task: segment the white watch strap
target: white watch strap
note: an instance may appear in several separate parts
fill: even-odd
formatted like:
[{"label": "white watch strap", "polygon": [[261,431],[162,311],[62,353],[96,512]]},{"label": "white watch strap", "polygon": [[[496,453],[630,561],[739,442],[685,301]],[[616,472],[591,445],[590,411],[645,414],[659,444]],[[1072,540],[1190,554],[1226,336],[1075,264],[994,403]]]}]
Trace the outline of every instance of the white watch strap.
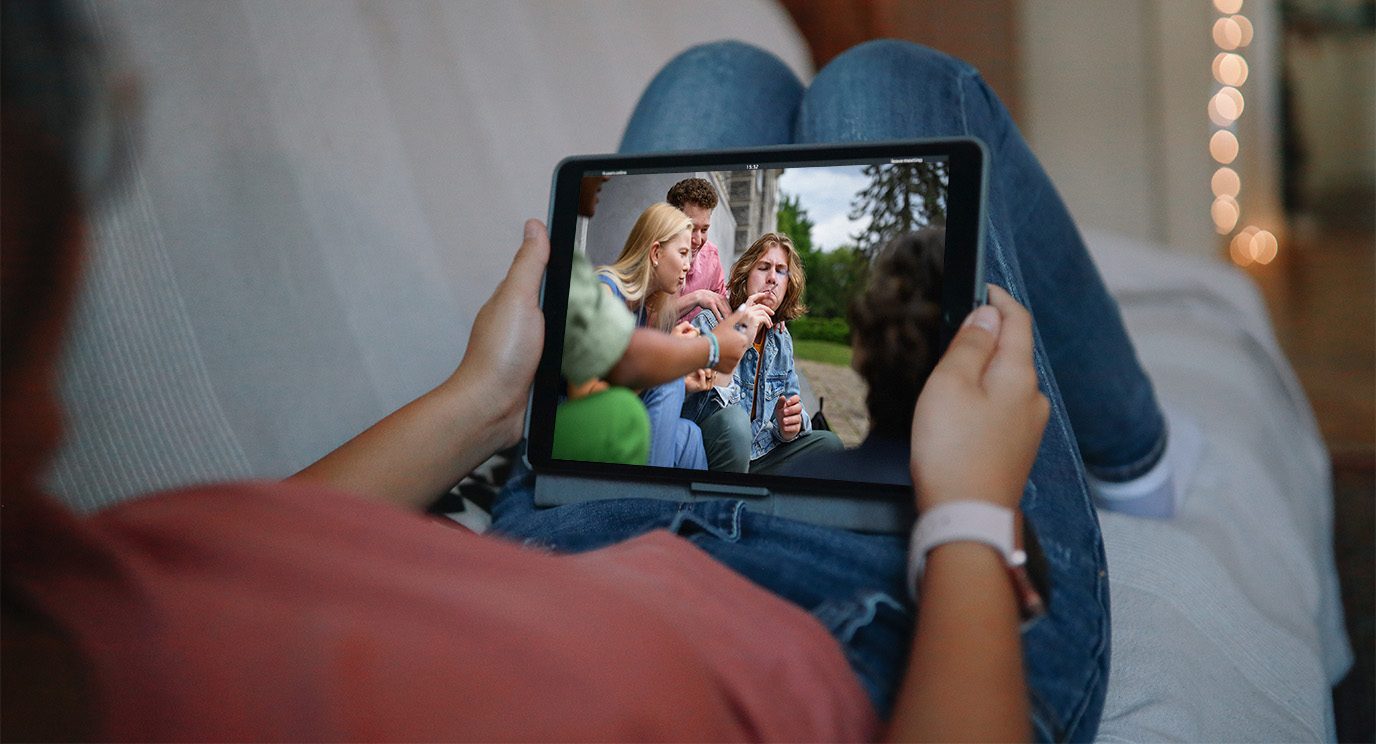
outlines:
[{"label": "white watch strap", "polygon": [[987,544],[999,552],[1009,567],[1020,562],[1014,547],[1014,514],[1012,510],[982,501],[955,501],[942,504],[923,513],[916,523],[911,537],[908,574],[908,588],[915,600],[928,552],[942,544],[958,541],[972,541]]}]

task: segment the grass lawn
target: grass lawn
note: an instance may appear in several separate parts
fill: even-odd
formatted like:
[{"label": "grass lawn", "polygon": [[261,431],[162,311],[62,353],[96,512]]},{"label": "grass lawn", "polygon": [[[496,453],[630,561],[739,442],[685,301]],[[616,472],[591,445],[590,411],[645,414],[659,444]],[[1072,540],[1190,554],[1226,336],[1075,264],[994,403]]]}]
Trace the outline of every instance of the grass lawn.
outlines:
[{"label": "grass lawn", "polygon": [[848,367],[851,362],[852,354],[849,346],[834,342],[808,339],[794,339],[794,353],[797,358]]}]

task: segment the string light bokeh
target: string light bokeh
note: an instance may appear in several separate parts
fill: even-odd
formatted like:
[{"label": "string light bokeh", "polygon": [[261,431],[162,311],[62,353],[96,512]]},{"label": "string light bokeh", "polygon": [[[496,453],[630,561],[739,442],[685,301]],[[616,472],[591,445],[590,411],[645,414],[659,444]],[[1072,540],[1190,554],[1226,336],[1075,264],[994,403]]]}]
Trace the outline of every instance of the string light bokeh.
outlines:
[{"label": "string light bokeh", "polygon": [[1249,76],[1248,64],[1242,52],[1252,41],[1254,30],[1250,20],[1241,14],[1244,0],[1212,0],[1218,15],[1212,26],[1212,39],[1219,50],[1211,63],[1215,87],[1207,105],[1207,114],[1214,127],[1208,149],[1216,165],[1210,184],[1214,198],[1210,212],[1216,231],[1223,236],[1233,235],[1228,245],[1230,258],[1239,266],[1264,265],[1274,260],[1279,252],[1279,242],[1273,232],[1254,225],[1244,224],[1241,204],[1242,180],[1237,168],[1231,167],[1239,155],[1238,123],[1247,108],[1242,90]]}]

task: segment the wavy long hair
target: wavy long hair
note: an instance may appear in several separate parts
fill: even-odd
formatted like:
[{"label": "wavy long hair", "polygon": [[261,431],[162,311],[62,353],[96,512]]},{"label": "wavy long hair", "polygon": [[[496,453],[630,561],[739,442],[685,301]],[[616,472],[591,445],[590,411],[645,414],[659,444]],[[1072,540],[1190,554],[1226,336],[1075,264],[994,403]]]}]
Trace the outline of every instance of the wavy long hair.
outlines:
[{"label": "wavy long hair", "polygon": [[692,221],[681,210],[660,201],[650,206],[637,219],[618,258],[611,264],[599,268],[597,273],[612,280],[631,306],[645,307],[653,324],[666,330],[671,328],[674,320],[673,313],[660,313],[659,309],[673,292],[659,292],[647,297],[654,269],[650,257],[651,250],[657,243],[661,246],[681,233],[692,230]]},{"label": "wavy long hair", "polygon": [[784,295],[771,318],[776,322],[792,320],[805,314],[807,309],[802,300],[806,279],[801,259],[789,236],[782,233],[770,232],[762,235],[750,246],[732,266],[728,283],[729,301],[732,308],[737,308],[748,299],[747,282],[749,274],[755,264],[771,247],[780,246],[787,255],[789,276]]}]

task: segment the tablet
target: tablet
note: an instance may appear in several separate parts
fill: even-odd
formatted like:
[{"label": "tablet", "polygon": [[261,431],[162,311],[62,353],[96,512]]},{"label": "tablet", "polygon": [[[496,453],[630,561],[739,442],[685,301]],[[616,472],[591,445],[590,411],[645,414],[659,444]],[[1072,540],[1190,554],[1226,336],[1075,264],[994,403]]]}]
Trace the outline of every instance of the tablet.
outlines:
[{"label": "tablet", "polygon": [[[983,255],[987,155],[981,141],[970,138],[820,146],[795,146],[671,154],[578,156],[561,161],[554,172],[549,223],[551,254],[542,295],[546,326],[543,354],[528,407],[526,461],[537,476],[537,502],[548,503],[639,495],[686,500],[735,496],[770,504],[763,510],[791,514],[806,503],[840,514],[866,501],[913,502],[903,456],[898,468],[852,467],[836,451],[854,450],[871,439],[865,382],[857,371],[850,307],[869,290],[875,260],[896,240],[917,235],[941,255],[939,276],[926,293],[941,313],[930,320],[941,351],[969,311],[984,302]],[[753,297],[788,319],[756,337],[733,373],[670,381],[665,389],[622,391],[622,401],[638,395],[652,420],[649,453],[619,447],[615,432],[583,413],[573,438],[560,414],[601,386],[574,389],[561,374],[573,263],[580,252],[598,273],[599,289],[627,305],[639,325],[660,331],[686,321],[702,331],[731,332],[718,322]],[[696,218],[684,276],[664,280],[658,261],[643,249],[644,233],[663,216]],[[866,518],[842,515],[812,520],[854,527]],[[803,410],[787,427],[780,424],[796,400]],[[679,211],[665,210],[668,200],[688,205]]]}]

